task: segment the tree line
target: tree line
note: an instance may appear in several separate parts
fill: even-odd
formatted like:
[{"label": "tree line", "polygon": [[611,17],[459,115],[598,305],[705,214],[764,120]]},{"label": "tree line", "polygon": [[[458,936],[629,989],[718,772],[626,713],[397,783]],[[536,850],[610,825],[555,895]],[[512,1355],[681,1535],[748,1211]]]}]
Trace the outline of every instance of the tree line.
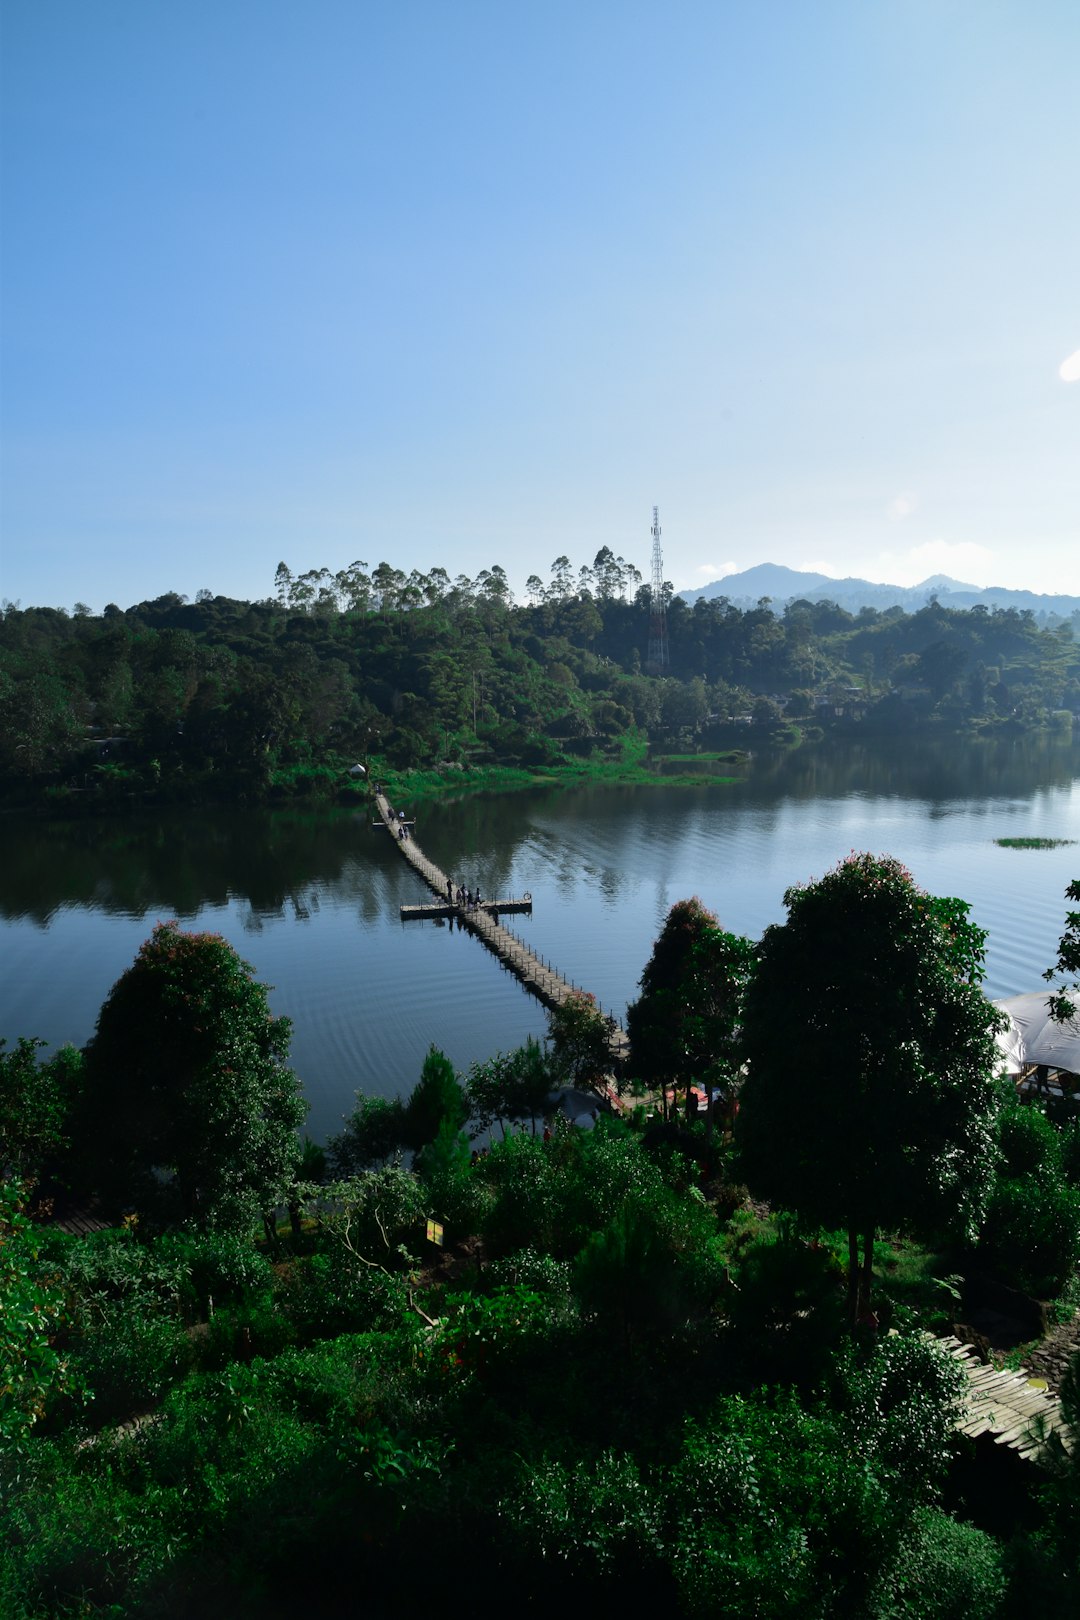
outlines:
[{"label": "tree line", "polygon": [[194,603],[172,593],[124,610],[110,603],[102,613],[5,605],[0,623],[0,791],[8,801],[98,802],[127,797],[257,799],[341,790],[351,763],[373,763],[378,770],[499,765],[541,769],[620,754],[628,744],[698,748],[746,734],[795,742],[824,728],[888,734],[920,728],[1069,726],[1080,709],[1080,659],[1070,624],[1041,628],[1028,611],[944,608],[933,601],[916,613],[866,608],[854,616],[832,603],[793,602],[777,614],[767,599],[744,611],[720,597],[687,604],[664,586],[669,664],[648,668],[651,590],[634,567],[604,548],[582,569],[557,557],[546,580],[530,575],[525,602],[516,602],[501,565],[453,579],[441,568],[406,574],[386,563],[294,572],[279,564],[273,597],[249,604],[200,591]]}]

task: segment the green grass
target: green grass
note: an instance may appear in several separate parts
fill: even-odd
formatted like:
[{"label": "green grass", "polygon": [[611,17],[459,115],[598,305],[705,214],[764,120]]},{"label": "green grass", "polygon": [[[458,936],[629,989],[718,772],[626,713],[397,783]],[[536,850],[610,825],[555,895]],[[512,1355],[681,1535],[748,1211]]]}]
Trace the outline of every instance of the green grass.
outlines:
[{"label": "green grass", "polygon": [[657,754],[653,756],[654,763],[717,762],[733,764],[746,762],[750,755],[744,750],[733,748],[720,751],[703,751],[699,753],[679,753]]},{"label": "green grass", "polygon": [[1049,849],[1077,843],[1075,839],[1064,839],[1033,837],[1003,837],[993,840],[998,846],[1013,849]]},{"label": "green grass", "polygon": [[[659,775],[649,762],[647,741],[642,735],[621,738],[618,755],[573,759],[534,768],[476,764],[459,769],[426,770],[395,770],[380,767],[372,760],[371,777],[384,783],[392,801],[425,802],[442,797],[489,792],[508,792],[537,786],[566,787],[586,785],[695,786],[729,785],[742,780],[737,776],[690,773]],[[728,761],[732,755],[726,754],[681,756],[686,760]]]}]

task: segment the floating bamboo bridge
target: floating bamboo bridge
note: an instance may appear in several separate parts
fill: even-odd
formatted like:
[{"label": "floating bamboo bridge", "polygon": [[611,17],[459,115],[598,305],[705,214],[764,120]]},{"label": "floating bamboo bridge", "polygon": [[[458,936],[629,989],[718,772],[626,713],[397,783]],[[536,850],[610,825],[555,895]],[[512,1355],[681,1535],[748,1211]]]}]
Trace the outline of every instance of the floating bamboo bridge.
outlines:
[{"label": "floating bamboo bridge", "polygon": [[1023,1369],[1013,1371],[982,1363],[971,1345],[962,1342],[952,1335],[935,1340],[961,1365],[967,1380],[957,1431],[973,1439],[985,1434],[996,1444],[1014,1450],[1023,1460],[1038,1461],[1047,1439],[1055,1433],[1070,1451],[1075,1441],[1064,1419],[1058,1397],[1047,1388],[1045,1380],[1033,1378]]},{"label": "floating bamboo bridge", "polygon": [[[432,905],[401,907],[402,920],[421,918],[451,918],[477,936],[512,974],[546,1007],[553,1008],[582,993],[582,988],[565,978],[498,919],[504,912],[532,912],[532,897],[485,901],[469,908],[450,902],[451,879],[425,855],[413,834],[414,823],[394,813],[384,793],[377,791],[374,800],[379,819],[375,824],[384,826],[409,864],[439,899]],[[615,1018],[608,1016],[608,1044],[613,1066],[619,1067],[629,1055],[629,1038]]]}]

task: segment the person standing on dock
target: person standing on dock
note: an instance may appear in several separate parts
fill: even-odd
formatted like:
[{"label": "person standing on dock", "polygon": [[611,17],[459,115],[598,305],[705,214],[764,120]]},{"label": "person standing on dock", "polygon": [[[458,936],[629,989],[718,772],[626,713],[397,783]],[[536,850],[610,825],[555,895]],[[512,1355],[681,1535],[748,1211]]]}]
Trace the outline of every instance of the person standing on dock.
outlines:
[{"label": "person standing on dock", "polygon": [[454,903],[454,894],[453,881],[451,877],[447,877],[447,896],[448,902],[452,907]]}]

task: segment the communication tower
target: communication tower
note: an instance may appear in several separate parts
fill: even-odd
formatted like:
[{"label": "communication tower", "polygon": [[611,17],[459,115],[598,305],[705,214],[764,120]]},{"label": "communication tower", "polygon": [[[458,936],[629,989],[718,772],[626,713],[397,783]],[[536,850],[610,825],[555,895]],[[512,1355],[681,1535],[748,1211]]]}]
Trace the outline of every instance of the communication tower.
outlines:
[{"label": "communication tower", "polygon": [[647,668],[651,673],[664,673],[669,666],[669,654],[664,591],[663,565],[658,507],[654,506],[652,529],[652,578],[650,596],[650,623]]}]

